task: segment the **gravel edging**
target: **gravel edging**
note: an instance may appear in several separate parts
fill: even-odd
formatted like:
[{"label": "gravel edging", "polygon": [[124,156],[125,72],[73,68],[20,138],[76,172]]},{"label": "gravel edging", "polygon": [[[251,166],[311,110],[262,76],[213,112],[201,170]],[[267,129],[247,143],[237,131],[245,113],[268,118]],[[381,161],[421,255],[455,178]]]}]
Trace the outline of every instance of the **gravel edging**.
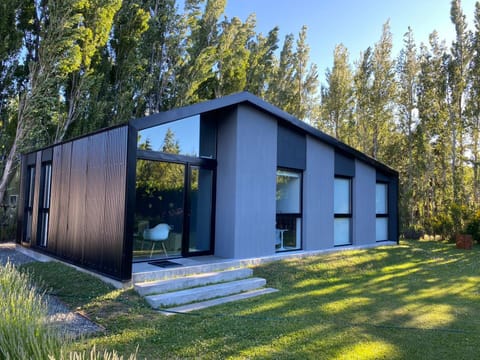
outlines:
[{"label": "gravel edging", "polygon": [[[48,308],[47,319],[47,323],[64,335],[70,338],[78,338],[84,336],[88,336],[106,330],[102,327],[95,323],[79,312],[70,310],[61,300],[54,296],[46,294],[45,297]],[[0,266],[4,266],[9,261],[16,266],[32,262],[36,260],[15,250],[15,248],[9,244],[0,244]]]}]

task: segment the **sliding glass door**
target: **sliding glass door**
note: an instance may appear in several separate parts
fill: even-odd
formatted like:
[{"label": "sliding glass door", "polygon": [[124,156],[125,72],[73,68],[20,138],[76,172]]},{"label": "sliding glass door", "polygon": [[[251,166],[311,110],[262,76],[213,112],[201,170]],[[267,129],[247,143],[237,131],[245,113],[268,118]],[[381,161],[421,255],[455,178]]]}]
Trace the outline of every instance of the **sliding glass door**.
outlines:
[{"label": "sliding glass door", "polygon": [[212,253],[212,232],[213,190],[214,170],[187,163],[181,163],[144,159],[137,159],[136,202],[133,257],[137,261],[143,261],[153,259],[177,257]]},{"label": "sliding glass door", "polygon": [[197,166],[190,166],[190,182],[189,186],[190,194],[188,201],[189,214],[189,229],[188,246],[185,248],[187,255],[193,254],[199,252],[208,252],[211,248],[211,240],[212,236],[211,232],[212,216],[213,182],[213,170],[209,169],[201,168]]}]

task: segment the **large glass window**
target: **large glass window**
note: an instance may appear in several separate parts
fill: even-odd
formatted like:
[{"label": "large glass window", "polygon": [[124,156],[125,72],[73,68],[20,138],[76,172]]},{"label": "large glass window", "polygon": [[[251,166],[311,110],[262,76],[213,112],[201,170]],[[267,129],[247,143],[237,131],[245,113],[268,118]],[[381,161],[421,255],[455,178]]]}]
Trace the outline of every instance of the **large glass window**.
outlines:
[{"label": "large glass window", "polygon": [[41,185],[39,205],[39,229],[37,241],[37,245],[44,247],[47,247],[48,237],[49,211],[50,207],[51,187],[51,178],[52,170],[51,163],[43,163],[41,173]]},{"label": "large glass window", "polygon": [[201,119],[200,114],[190,117],[164,124],[141,130],[138,133],[138,143],[137,147],[141,150],[148,150],[161,152],[171,154],[178,154],[192,157],[215,158],[216,140],[216,127],[213,122]]},{"label": "large glass window", "polygon": [[352,244],[351,237],[351,229],[352,215],[351,206],[352,208],[351,199],[351,178],[344,178],[336,177],[334,181],[334,246],[347,245]]},{"label": "large glass window", "polygon": [[275,245],[277,251],[295,250],[301,248],[301,210],[302,176],[300,172],[279,169],[277,170],[276,193],[276,222]]},{"label": "large glass window", "polygon": [[190,176],[189,227],[189,243],[188,247],[189,252],[201,252],[210,250],[211,242],[212,205],[213,185],[213,170],[196,167],[191,167]]},{"label": "large glass window", "polygon": [[377,183],[376,186],[376,241],[385,241],[389,239],[388,232],[388,184],[384,183]]},{"label": "large glass window", "polygon": [[173,163],[138,159],[137,164],[136,193],[136,203],[133,256],[136,260],[149,259],[156,257],[180,256],[181,252],[184,223],[184,199],[185,165]]}]

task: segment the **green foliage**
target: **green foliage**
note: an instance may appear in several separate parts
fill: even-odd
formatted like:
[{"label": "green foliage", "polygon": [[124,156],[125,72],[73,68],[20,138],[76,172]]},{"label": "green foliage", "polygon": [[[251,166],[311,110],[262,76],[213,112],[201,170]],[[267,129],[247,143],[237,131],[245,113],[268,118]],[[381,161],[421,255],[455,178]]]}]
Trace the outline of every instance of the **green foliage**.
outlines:
[{"label": "green foliage", "polygon": [[323,124],[319,123],[318,125],[323,126],[323,130],[331,134],[340,140],[354,146],[353,138],[349,135],[353,133],[354,124],[352,120],[354,103],[353,100],[353,76],[348,57],[348,51],[346,47],[341,44],[335,47],[334,54],[333,68],[326,71],[326,78],[327,86],[322,88],[322,115],[325,120]]},{"label": "green foliage", "polygon": [[480,243],[480,211],[478,211],[471,215],[471,216],[467,221],[466,225],[465,226],[465,233],[468,234],[472,235],[473,239]]},{"label": "green foliage", "polygon": [[176,0],[90,0],[46,1],[4,0],[0,6],[0,130],[0,203],[18,167],[18,153],[150,114],[246,90],[262,97],[302,120],[306,120],[350,145],[400,171],[400,209],[402,231],[414,228],[428,232],[439,231],[446,237],[458,230],[466,219],[463,213],[451,213],[455,206],[465,206],[477,212],[480,201],[480,3],[475,6],[473,31],[468,25],[459,0],[452,1],[450,15],[455,31],[455,41],[447,46],[434,31],[426,44],[416,46],[413,30],[409,28],[404,36],[404,47],[395,59],[392,53],[392,36],[388,22],[384,24],[380,39],[351,64],[346,47],[339,45],[335,48],[333,66],[326,71],[326,84],[319,89],[317,67],[310,61],[306,27],[301,28],[297,37],[290,33],[279,43],[279,28],[275,27],[265,35],[257,32],[255,15],[242,19],[225,16],[226,0],[187,0],[181,10]]},{"label": "green foliage", "polygon": [[0,358],[5,359],[47,359],[50,355],[59,356],[61,348],[61,342],[58,336],[45,322],[47,314],[46,302],[43,296],[31,282],[27,275],[18,271],[10,262],[0,268]]}]

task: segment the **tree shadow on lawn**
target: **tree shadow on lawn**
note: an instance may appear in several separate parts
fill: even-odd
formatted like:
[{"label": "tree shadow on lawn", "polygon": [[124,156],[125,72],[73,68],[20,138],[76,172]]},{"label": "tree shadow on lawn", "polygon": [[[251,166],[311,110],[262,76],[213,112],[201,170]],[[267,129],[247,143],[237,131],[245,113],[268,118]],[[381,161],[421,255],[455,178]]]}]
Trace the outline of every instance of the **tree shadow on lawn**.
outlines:
[{"label": "tree shadow on lawn", "polygon": [[[213,357],[220,350],[221,356],[243,357],[308,358],[348,358],[354,355],[359,358],[416,358],[429,359],[474,358],[478,350],[480,323],[477,318],[480,308],[480,272],[478,264],[479,247],[469,252],[458,250],[449,244],[408,242],[405,246],[372,249],[287,261],[265,265],[256,269],[255,275],[267,278],[269,286],[280,288],[280,292],[263,297],[226,306],[211,308],[190,316],[189,324],[202,331],[189,331],[199,337],[192,341],[201,347],[207,357]],[[175,351],[178,356],[203,356],[191,348],[192,343],[187,341],[184,347]]]},{"label": "tree shadow on lawn", "polygon": [[[480,311],[480,285],[479,246],[470,251],[456,250],[453,245],[431,242],[405,242],[399,246],[333,253],[326,255],[266,264],[255,269],[255,276],[266,277],[268,286],[278,288],[279,292],[260,297],[215,307],[189,314],[166,317],[152,310],[133,290],[114,290],[106,286],[97,293],[91,290],[91,297],[74,302],[108,330],[106,334],[86,341],[78,346],[88,348],[92,343],[127,354],[133,352],[139,345],[139,358],[284,358],[347,359],[396,358],[447,359],[476,358],[478,350],[480,323],[477,316]],[[89,283],[92,290],[98,287]]]}]

